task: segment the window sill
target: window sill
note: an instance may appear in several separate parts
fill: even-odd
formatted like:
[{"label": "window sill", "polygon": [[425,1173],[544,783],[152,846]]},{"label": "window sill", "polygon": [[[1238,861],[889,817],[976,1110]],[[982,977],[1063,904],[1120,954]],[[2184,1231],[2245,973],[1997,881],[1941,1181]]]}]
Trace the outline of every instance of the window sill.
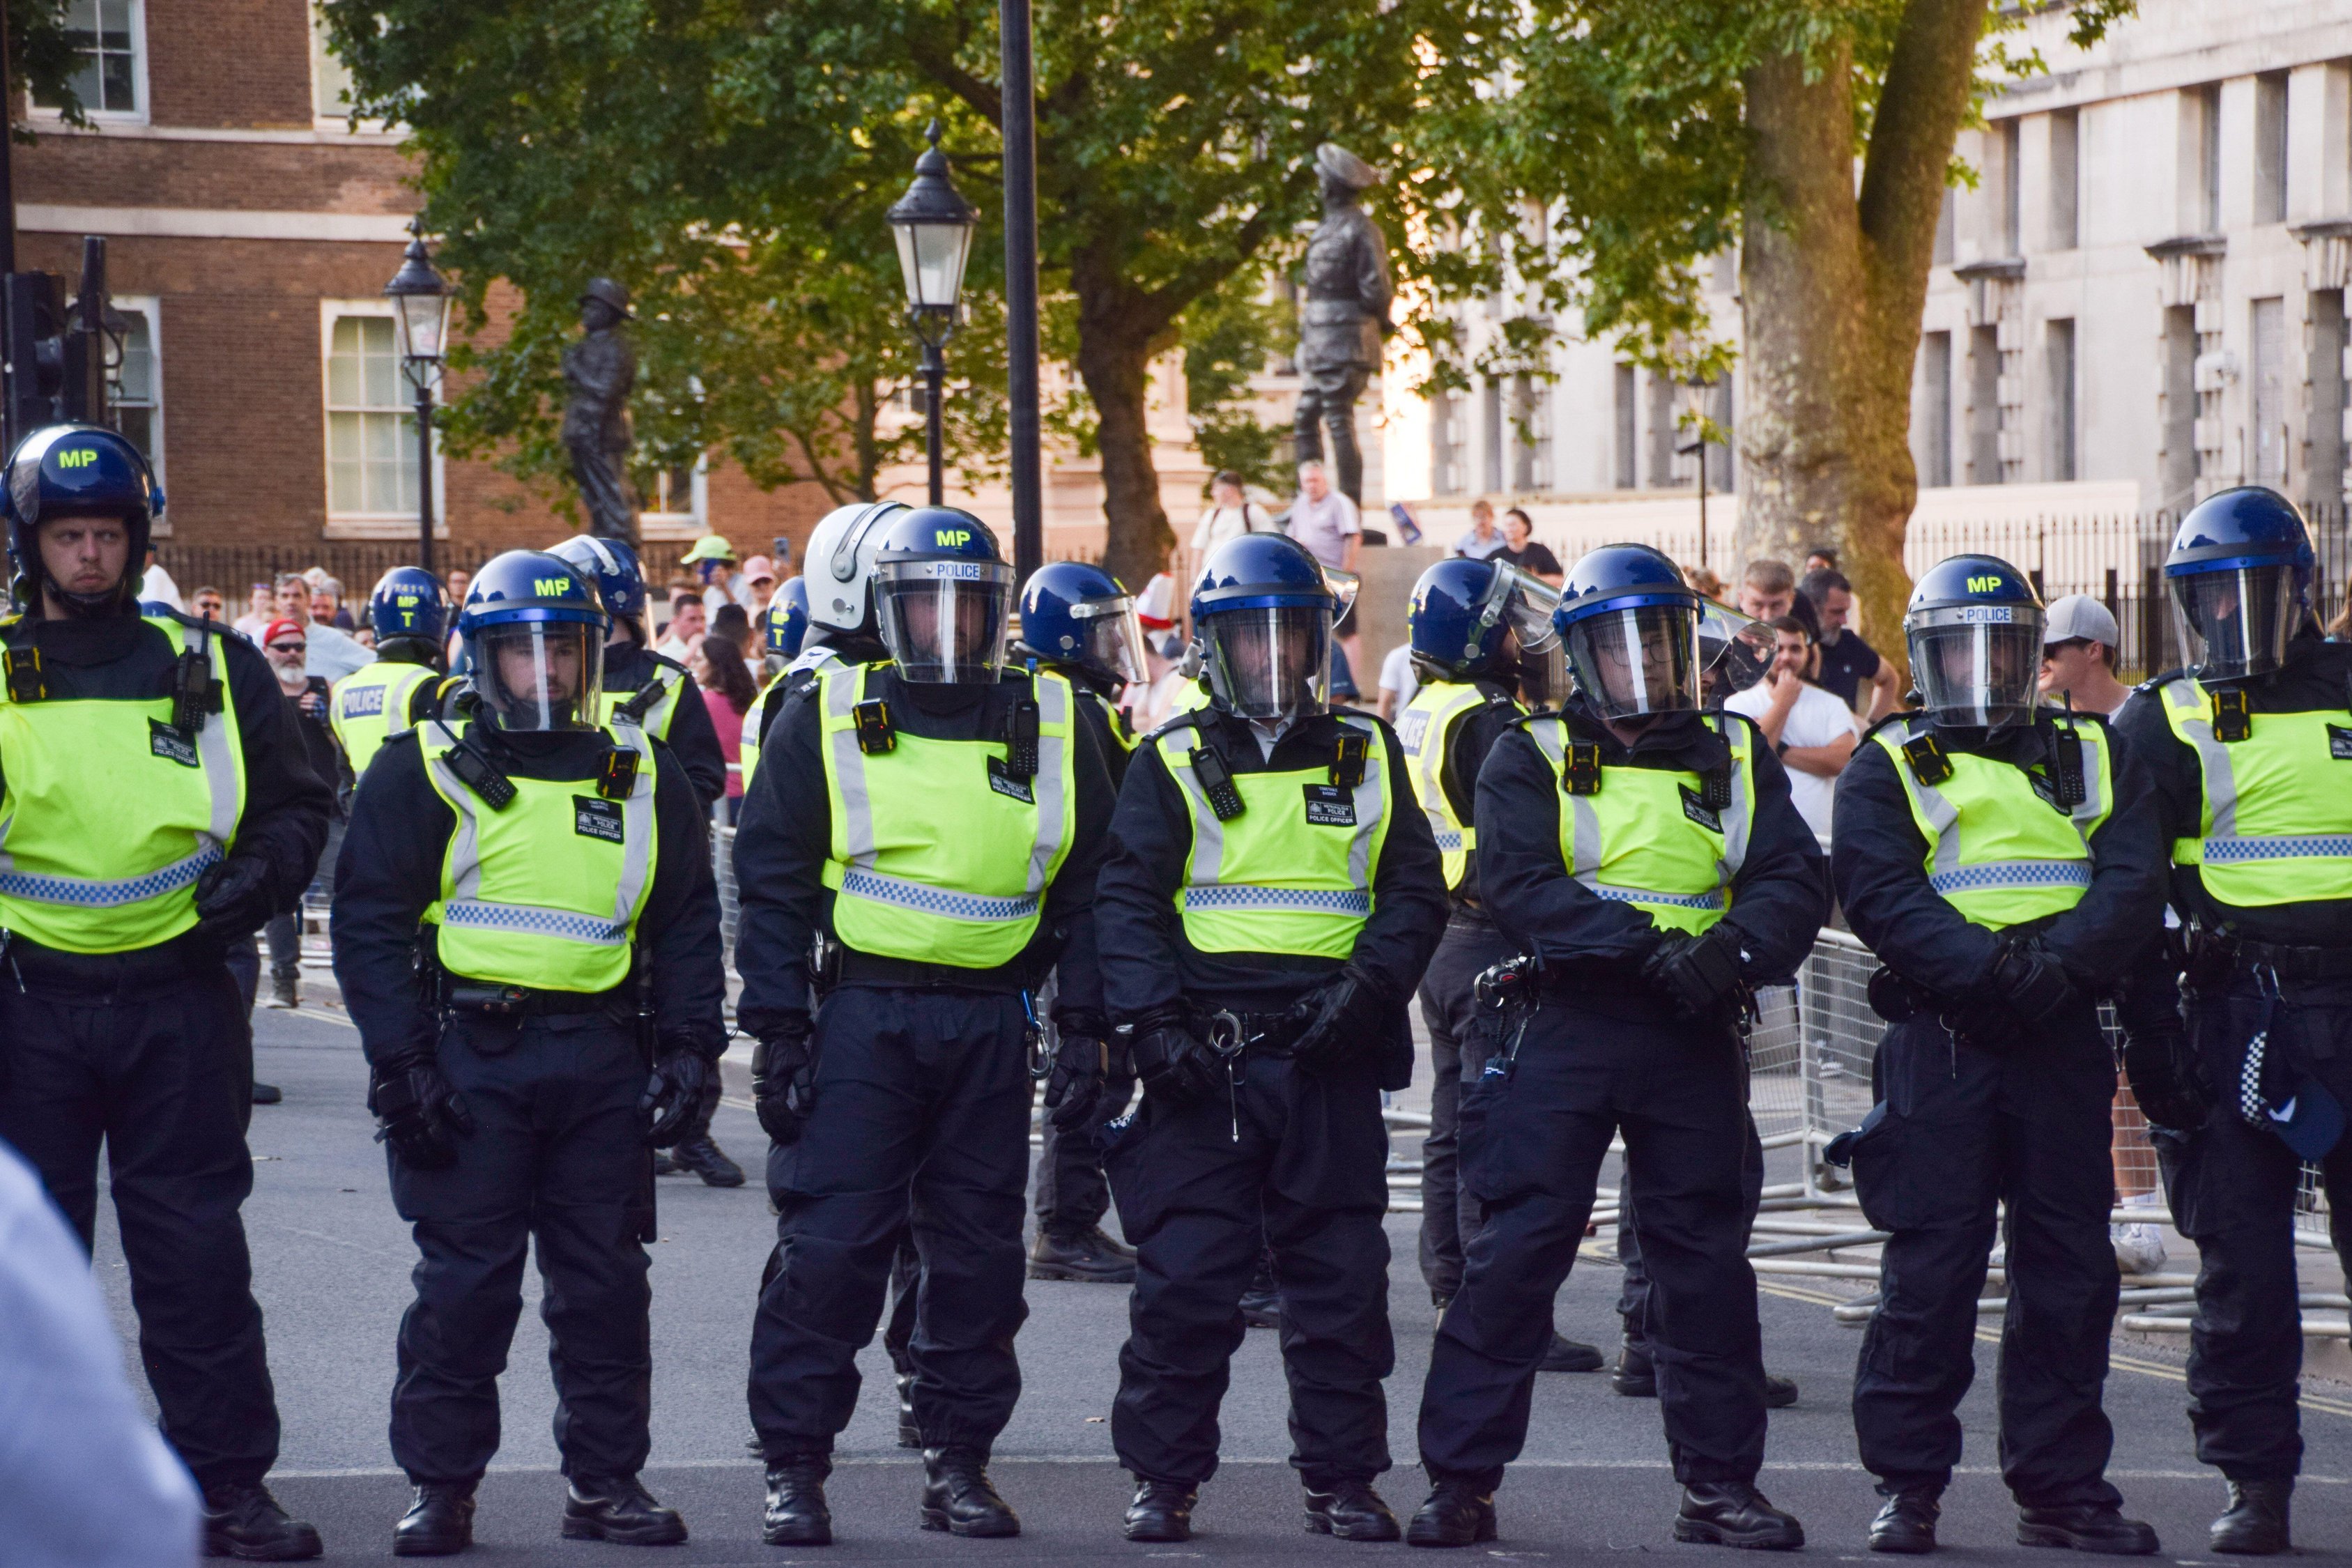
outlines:
[{"label": "window sill", "polygon": [[709,531],[707,521],[690,514],[668,513],[641,513],[638,520],[641,538],[650,541],[692,542]]},{"label": "window sill", "polygon": [[[413,515],[353,514],[328,516],[321,537],[331,540],[384,541],[413,540],[417,536],[418,519]],[[449,535],[446,518],[436,519],[434,538],[445,541]]]}]

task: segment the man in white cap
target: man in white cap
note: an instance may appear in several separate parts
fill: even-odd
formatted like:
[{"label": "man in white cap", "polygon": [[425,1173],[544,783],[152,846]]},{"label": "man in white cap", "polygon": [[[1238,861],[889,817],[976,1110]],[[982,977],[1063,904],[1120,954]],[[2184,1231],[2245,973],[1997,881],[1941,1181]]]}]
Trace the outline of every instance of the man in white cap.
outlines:
[{"label": "man in white cap", "polygon": [[2116,616],[2101,602],[2088,595],[2072,594],[2053,601],[2045,611],[2043,663],[2039,681],[2040,695],[2053,702],[2071,701],[2074,710],[2112,716],[2131,694],[2131,689],[2118,680],[2113,671],[2120,637]]},{"label": "man in white cap", "polygon": [[1360,508],[1362,500],[1362,463],[1354,428],[1353,409],[1370,377],[1379,371],[1383,340],[1393,331],[1391,314],[1393,294],[1386,237],[1360,206],[1360,193],[1378,182],[1378,173],[1360,158],[1334,143],[1318,146],[1316,161],[1325,216],[1308,242],[1303,266],[1306,299],[1300,314],[1297,365],[1304,384],[1294,414],[1297,453],[1302,463],[1318,458],[1327,438],[1336,487]]}]

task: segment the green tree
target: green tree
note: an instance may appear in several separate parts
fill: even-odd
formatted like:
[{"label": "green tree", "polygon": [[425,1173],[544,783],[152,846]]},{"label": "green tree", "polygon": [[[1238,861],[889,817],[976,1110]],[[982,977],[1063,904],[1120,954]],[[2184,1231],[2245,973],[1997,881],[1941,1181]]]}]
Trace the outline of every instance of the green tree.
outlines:
[{"label": "green tree", "polygon": [[[1738,423],[1742,553],[1793,556],[1811,540],[1838,542],[1874,628],[1896,626],[1908,586],[1901,549],[1917,484],[1907,440],[1910,385],[1940,203],[1948,183],[1974,177],[1953,159],[1957,135],[2000,81],[2043,68],[2038,57],[2011,53],[2000,36],[2020,25],[2020,7],[1995,14],[1980,0],[1530,0],[1509,47],[1518,68],[1491,120],[1457,120],[1449,133],[1490,155],[1462,158],[1461,209],[1540,309],[1580,308],[1588,335],[1618,334],[1633,356],[1670,374],[1706,380],[1728,361],[1699,299],[1696,262],[1738,246],[1746,392]],[[2132,7],[2133,0],[2080,0],[2069,16],[2071,42],[2085,46]]]},{"label": "green tree", "polygon": [[1281,491],[1291,479],[1285,469],[1289,425],[1264,425],[1252,407],[1251,378],[1296,350],[1296,316],[1286,297],[1270,293],[1266,268],[1252,267],[1228,279],[1221,289],[1189,306],[1178,321],[1186,378],[1187,411],[1202,459],[1212,473],[1231,469],[1248,482]]},{"label": "green tree", "polygon": [[[337,48],[353,66],[362,108],[414,127],[429,207],[476,301],[489,277],[511,278],[551,314],[593,258],[640,288],[700,271],[694,252],[815,222],[820,231],[887,253],[870,202],[904,185],[914,156],[901,132],[934,111],[948,119],[959,184],[985,214],[998,210],[996,6],[987,0],[326,0]],[[1431,116],[1466,106],[1496,64],[1488,45],[1512,10],[1503,0],[1045,0],[1036,10],[1039,248],[1047,288],[1066,297],[1107,487],[1110,568],[1138,582],[1156,569],[1170,542],[1144,419],[1149,362],[1178,342],[1178,319],[1316,215],[1313,147],[1328,138],[1403,170],[1419,166],[1411,145]],[[1411,218],[1421,185],[1400,177],[1388,192],[1392,216]],[[990,222],[974,245],[976,270],[1001,257],[1002,233]]]}]

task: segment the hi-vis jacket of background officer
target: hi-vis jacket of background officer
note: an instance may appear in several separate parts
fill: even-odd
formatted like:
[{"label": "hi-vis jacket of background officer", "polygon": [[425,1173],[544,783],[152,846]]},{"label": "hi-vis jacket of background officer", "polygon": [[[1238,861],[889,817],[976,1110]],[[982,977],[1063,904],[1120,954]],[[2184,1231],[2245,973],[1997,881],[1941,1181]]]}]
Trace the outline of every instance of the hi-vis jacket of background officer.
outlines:
[{"label": "hi-vis jacket of background officer", "polygon": [[1408,762],[1414,795],[1428,819],[1442,858],[1447,889],[1460,900],[1476,896],[1475,799],[1476,774],[1496,738],[1525,710],[1502,686],[1475,679],[1424,681],[1396,721],[1396,733]]},{"label": "hi-vis jacket of background officer", "polygon": [[691,676],[682,665],[626,641],[609,644],[604,655],[603,683],[607,722],[625,708],[630,709],[646,732],[670,751],[684,769],[705,809],[725,794],[729,770],[706,704],[702,702]]},{"label": "hi-vis jacket of background officer", "polygon": [[[193,889],[203,872],[231,852],[265,860],[278,895],[289,904],[307,882],[323,843],[332,795],[303,762],[276,683],[255,647],[173,612],[157,610],[140,617],[30,622],[20,617],[0,625],[7,679],[0,685],[0,926],[14,938],[71,953],[117,953],[153,947],[184,936],[197,925]],[[175,700],[175,681],[193,695]]]},{"label": "hi-vis jacket of background officer", "polygon": [[328,717],[355,778],[362,775],[385,739],[411,729],[434,710],[442,676],[430,666],[381,658],[337,680],[330,692]]}]

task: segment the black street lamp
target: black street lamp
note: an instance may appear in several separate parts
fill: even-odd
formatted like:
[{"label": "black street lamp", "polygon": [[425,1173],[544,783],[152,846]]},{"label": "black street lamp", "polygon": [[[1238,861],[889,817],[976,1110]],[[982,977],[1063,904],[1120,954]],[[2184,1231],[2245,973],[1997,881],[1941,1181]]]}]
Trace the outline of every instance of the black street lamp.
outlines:
[{"label": "black street lamp", "polygon": [[419,564],[429,573],[434,569],[434,512],[432,456],[433,394],[444,370],[446,330],[451,298],[447,284],[432,265],[420,217],[410,225],[411,237],[399,269],[383,293],[394,302],[403,373],[415,391],[419,502]]},{"label": "black street lamp", "polygon": [[942,345],[955,326],[965,269],[977,214],[951,184],[948,157],[939,148],[942,126],[934,119],[926,131],[930,146],[918,159],[914,182],[886,216],[894,228],[912,328],[922,349],[921,367],[927,384],[928,504],[938,506],[943,501],[943,437],[940,406],[944,372]]}]

